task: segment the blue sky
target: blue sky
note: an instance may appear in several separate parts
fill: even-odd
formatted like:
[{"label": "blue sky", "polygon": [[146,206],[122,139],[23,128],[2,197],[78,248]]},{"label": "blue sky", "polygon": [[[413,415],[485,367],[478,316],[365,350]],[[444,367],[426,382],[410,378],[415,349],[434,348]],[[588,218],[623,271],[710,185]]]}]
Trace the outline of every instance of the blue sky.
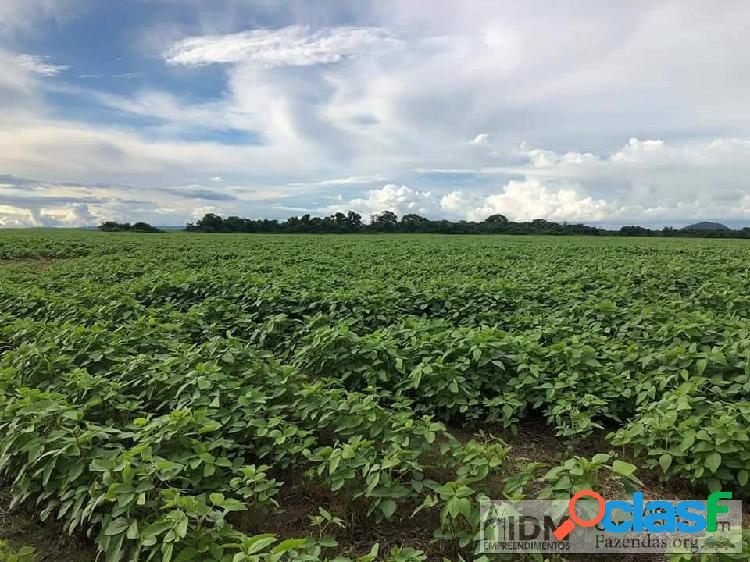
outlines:
[{"label": "blue sky", "polygon": [[746,47],[750,7],[743,1],[712,2],[523,2],[471,1],[292,2],[221,0],[1,0],[0,13],[0,226],[82,226],[109,220],[181,225],[207,212],[276,218],[353,209],[365,215],[388,209],[440,218],[479,220],[498,211],[515,220],[545,219],[603,224],[679,225],[705,219],[750,225],[750,59]]}]

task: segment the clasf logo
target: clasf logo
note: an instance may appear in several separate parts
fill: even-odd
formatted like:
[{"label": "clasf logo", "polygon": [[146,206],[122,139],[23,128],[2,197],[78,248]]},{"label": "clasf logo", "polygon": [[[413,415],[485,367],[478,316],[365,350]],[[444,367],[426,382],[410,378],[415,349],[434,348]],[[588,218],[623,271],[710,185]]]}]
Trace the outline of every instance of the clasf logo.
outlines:
[{"label": "clasf logo", "polygon": [[[728,513],[729,509],[727,505],[719,505],[719,500],[732,500],[732,492],[715,492],[709,495],[705,503],[697,500],[683,500],[676,503],[662,500],[654,500],[644,501],[643,492],[634,492],[631,502],[620,500],[605,501],[601,495],[591,490],[581,490],[573,496],[568,505],[569,517],[552,532],[557,540],[562,541],[576,526],[585,527],[596,526],[602,530],[612,533],[646,532],[655,533],[696,533],[704,531],[717,532],[717,516],[721,513]],[[592,498],[599,506],[594,518],[584,519],[576,513],[576,504],[584,498]]]}]

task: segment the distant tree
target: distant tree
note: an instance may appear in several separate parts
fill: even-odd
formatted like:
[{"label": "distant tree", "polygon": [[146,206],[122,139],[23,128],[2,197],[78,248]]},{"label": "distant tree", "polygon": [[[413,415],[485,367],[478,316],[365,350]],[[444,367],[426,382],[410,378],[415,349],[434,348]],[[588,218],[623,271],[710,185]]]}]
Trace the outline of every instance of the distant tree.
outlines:
[{"label": "distant tree", "polygon": [[224,221],[221,216],[211,213],[207,213],[196,224],[197,229],[204,232],[224,232]]},{"label": "distant tree", "polygon": [[399,230],[406,232],[424,232],[427,226],[430,225],[430,220],[417,214],[406,214],[401,219],[399,226]]},{"label": "distant tree", "polygon": [[371,216],[371,226],[374,230],[381,231],[393,231],[398,222],[398,216],[391,211],[387,210]]},{"label": "distant tree", "polygon": [[137,222],[132,225],[129,223],[119,223],[111,221],[108,221],[101,224],[99,228],[102,232],[128,232],[151,233],[156,233],[163,231],[144,222]]},{"label": "distant tree", "polygon": [[507,218],[501,214],[493,214],[486,218],[483,222],[478,225],[478,229],[480,232],[495,233],[502,233],[507,232],[509,224],[510,224]]},{"label": "distant tree", "polygon": [[130,223],[119,223],[112,221],[106,221],[101,224],[99,228],[102,232],[113,232],[130,231]]},{"label": "distant tree", "polygon": [[327,217],[331,227],[327,230],[340,233],[352,232],[356,229],[351,223],[349,219],[348,215],[341,212],[337,212],[333,215]]},{"label": "distant tree", "polygon": [[158,233],[163,231],[147,223],[143,222],[135,222],[130,228],[130,232],[149,233]]},{"label": "distant tree", "polygon": [[[299,232],[311,232],[313,227],[312,222],[310,214],[303,214],[301,218],[294,217],[288,218],[286,225],[286,229]],[[290,223],[293,219],[296,220],[296,228],[288,228],[291,226]]]},{"label": "distant tree", "polygon": [[619,232],[621,236],[653,236],[655,233],[651,230],[647,228],[639,226],[622,226]]},{"label": "distant tree", "polygon": [[505,215],[501,214],[493,214],[486,218],[484,222],[488,224],[495,225],[505,225],[509,222]]},{"label": "distant tree", "polygon": [[221,231],[234,232],[241,232],[246,231],[246,219],[241,218],[237,216],[230,216],[223,220],[221,227]]},{"label": "distant tree", "polygon": [[454,225],[456,224],[446,220],[442,220],[436,221],[433,224],[435,232],[443,234],[449,234],[454,232]]},{"label": "distant tree", "polygon": [[352,230],[359,230],[362,226],[362,218],[360,214],[354,211],[350,210],[347,214],[347,221],[349,225]]}]

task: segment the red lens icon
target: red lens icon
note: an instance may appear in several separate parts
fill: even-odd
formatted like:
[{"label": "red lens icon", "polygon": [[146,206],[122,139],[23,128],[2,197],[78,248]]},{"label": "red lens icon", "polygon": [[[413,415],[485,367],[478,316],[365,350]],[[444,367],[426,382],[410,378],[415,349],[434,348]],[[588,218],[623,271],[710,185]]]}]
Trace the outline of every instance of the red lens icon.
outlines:
[{"label": "red lens icon", "polygon": [[[553,531],[554,536],[559,540],[563,540],[577,525],[581,527],[590,527],[594,526],[601,521],[605,513],[605,501],[601,495],[591,490],[581,490],[574,495],[570,500],[568,509],[569,513],[569,519],[566,519],[558,528]],[[576,514],[575,507],[577,501],[583,497],[589,497],[596,500],[598,504],[599,510],[596,516],[591,520],[582,519]]]}]

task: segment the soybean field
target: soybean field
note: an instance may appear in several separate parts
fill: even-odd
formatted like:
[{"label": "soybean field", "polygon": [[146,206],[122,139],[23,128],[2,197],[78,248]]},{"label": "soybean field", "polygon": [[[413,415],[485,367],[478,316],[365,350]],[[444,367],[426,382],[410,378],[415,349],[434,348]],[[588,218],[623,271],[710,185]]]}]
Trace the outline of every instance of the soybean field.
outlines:
[{"label": "soybean field", "polygon": [[566,498],[579,489],[592,488],[613,499],[637,488],[658,497],[704,497],[710,491],[731,490],[737,499],[750,496],[750,244],[742,240],[650,239],[571,237],[395,235],[232,235],[107,233],[69,230],[0,231],[0,515],[0,560],[32,560],[35,556],[21,535],[6,532],[16,516],[30,518],[45,532],[70,538],[55,559],[163,562],[484,560],[475,552],[480,499]]}]

